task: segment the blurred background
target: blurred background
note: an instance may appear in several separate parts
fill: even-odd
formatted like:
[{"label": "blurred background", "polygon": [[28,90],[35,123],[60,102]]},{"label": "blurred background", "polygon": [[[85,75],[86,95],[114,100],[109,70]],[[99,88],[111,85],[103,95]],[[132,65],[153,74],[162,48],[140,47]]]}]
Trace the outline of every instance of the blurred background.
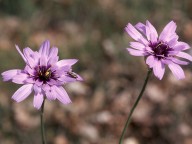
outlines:
[{"label": "blurred background", "polygon": [[[32,50],[37,50],[42,42],[47,39],[51,41],[51,45],[57,46],[59,50],[60,59],[71,58],[76,58],[80,61],[73,67],[74,71],[78,73],[83,77],[85,81],[73,83],[64,86],[72,99],[73,103],[69,105],[63,105],[58,101],[46,101],[45,106],[45,115],[46,135],[48,144],[117,144],[129,112],[138,95],[143,84],[144,78],[147,72],[147,68],[142,57],[134,57],[128,54],[126,50],[132,40],[125,32],[124,29],[128,22],[134,24],[148,20],[157,28],[159,33],[169,21],[173,20],[178,24],[177,32],[180,36],[180,40],[187,42],[192,46],[192,1],[190,0],[126,0],[0,0],[0,72],[16,68],[24,69],[24,63],[21,57],[16,50],[14,45],[17,44],[22,48],[29,46]],[[177,81],[167,68],[164,78],[160,81],[152,75],[146,90],[140,102],[133,115],[131,123],[127,130],[125,137],[124,144],[192,144],[192,64],[184,67],[186,79]],[[33,94],[22,102],[18,104],[11,99],[12,94],[21,86],[8,82],[2,82],[1,78],[0,85],[0,144],[41,144],[40,125],[39,111],[33,107]]]}]

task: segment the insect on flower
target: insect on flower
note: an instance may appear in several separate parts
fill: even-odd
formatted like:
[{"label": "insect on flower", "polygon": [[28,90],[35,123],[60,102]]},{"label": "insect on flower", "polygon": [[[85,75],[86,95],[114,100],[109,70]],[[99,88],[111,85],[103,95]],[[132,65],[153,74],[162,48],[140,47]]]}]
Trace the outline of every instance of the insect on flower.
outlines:
[{"label": "insect on flower", "polygon": [[74,78],[78,78],[78,76],[73,72],[67,72],[68,76]]},{"label": "insect on flower", "polygon": [[39,109],[43,103],[43,99],[46,98],[49,100],[53,100],[57,99],[64,104],[67,104],[71,102],[70,98],[65,90],[62,86],[62,85],[70,82],[81,81],[83,80],[79,75],[73,72],[72,71],[72,66],[79,60],[75,59],[65,59],[58,61],[58,48],[54,47],[50,48],[50,43],[49,41],[45,41],[41,46],[39,50],[40,51],[33,51],[29,48],[27,48],[23,49],[23,54],[20,50],[18,46],[16,46],[16,48],[22,57],[26,64],[25,68],[23,70],[17,69],[9,70],[2,73],[2,76],[4,81],[8,81],[10,80],[15,83],[19,84],[23,84],[13,95],[12,97],[15,101],[20,102],[27,98],[34,90],[34,97],[33,104],[35,108]]}]

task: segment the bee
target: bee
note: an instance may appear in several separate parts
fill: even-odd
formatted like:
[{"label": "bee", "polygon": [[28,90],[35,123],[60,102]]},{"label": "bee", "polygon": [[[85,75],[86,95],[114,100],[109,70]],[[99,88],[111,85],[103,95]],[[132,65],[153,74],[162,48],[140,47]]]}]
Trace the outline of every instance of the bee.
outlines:
[{"label": "bee", "polygon": [[77,78],[77,75],[73,72],[67,72],[68,76],[72,78]]}]

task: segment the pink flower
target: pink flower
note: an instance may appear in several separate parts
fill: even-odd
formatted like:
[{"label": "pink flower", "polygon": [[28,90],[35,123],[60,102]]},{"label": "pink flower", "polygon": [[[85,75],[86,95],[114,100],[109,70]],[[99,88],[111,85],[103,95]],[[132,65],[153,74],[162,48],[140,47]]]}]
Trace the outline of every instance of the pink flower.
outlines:
[{"label": "pink flower", "polygon": [[180,65],[186,65],[189,63],[188,62],[181,60],[177,59],[179,58],[183,58],[192,61],[192,56],[182,51],[189,49],[190,47],[187,43],[179,41],[178,40],[178,36],[175,31],[177,26],[176,25],[173,21],[169,22],[165,27],[159,36],[158,35],[156,30],[153,26],[149,21],[146,21],[146,25],[142,23],[139,23],[134,26],[132,26],[129,22],[125,29],[128,34],[137,42],[130,42],[130,44],[131,48],[127,48],[127,49],[131,55],[138,56],[145,56],[146,58],[146,63],[152,70],[153,68],[154,75],[161,80],[163,77],[165,71],[165,67],[167,64],[169,68],[177,79],[181,79],[185,78],[184,72]]},{"label": "pink flower", "polygon": [[57,99],[64,104],[67,104],[71,102],[70,98],[65,90],[62,86],[63,84],[76,81],[82,81],[82,78],[77,74],[72,71],[72,65],[73,65],[79,60],[73,59],[66,59],[58,61],[59,57],[58,56],[58,48],[54,47],[53,46],[50,50],[50,43],[49,41],[45,41],[41,46],[39,50],[40,51],[33,51],[29,48],[25,48],[22,53],[17,45],[16,48],[22,57],[26,64],[25,68],[23,70],[17,69],[9,70],[2,73],[2,76],[4,81],[8,81],[10,80],[15,83],[19,84],[23,84],[13,95],[12,97],[15,101],[20,102],[27,98],[34,90],[34,98],[33,103],[34,107],[38,109],[41,107],[45,95],[48,100],[53,100]]}]

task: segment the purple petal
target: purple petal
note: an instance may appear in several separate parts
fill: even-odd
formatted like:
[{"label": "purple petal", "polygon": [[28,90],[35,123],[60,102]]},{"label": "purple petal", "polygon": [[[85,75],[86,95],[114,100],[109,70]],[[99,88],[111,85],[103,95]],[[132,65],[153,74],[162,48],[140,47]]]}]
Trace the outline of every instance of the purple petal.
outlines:
[{"label": "purple petal", "polygon": [[153,42],[157,42],[158,35],[156,30],[152,24],[148,21],[146,21],[146,35],[149,41]]},{"label": "purple petal", "polygon": [[35,74],[35,69],[33,69],[27,65],[26,66],[24,69],[26,72],[27,73],[32,76],[36,75]]},{"label": "purple petal", "polygon": [[1,74],[3,78],[3,81],[8,81],[12,79],[14,78],[12,77],[14,77],[20,73],[21,73],[21,70],[17,69],[13,69],[15,70],[10,70],[6,71]]},{"label": "purple petal", "polygon": [[36,109],[40,109],[41,106],[43,102],[44,97],[43,99],[43,94],[42,93],[38,93],[34,95],[34,97],[33,104]]},{"label": "purple petal", "polygon": [[156,33],[150,33],[150,41],[153,43],[157,42],[157,38],[155,34]]},{"label": "purple petal", "polygon": [[25,57],[18,46],[19,45],[15,45],[16,48],[19,53],[25,62],[26,64],[27,62],[27,61]]},{"label": "purple petal", "polygon": [[59,86],[60,87],[54,86],[53,85],[53,89],[56,93],[56,96],[58,100],[64,104],[68,104],[72,102],[71,101],[67,93],[63,87]]},{"label": "purple petal", "polygon": [[43,55],[40,57],[40,66],[47,66],[47,57]]},{"label": "purple petal", "polygon": [[145,56],[147,54],[143,51],[137,50],[129,48],[127,48],[128,51],[131,55],[136,56]]},{"label": "purple petal", "polygon": [[146,35],[146,26],[142,23],[138,22],[140,23],[138,23],[134,26],[141,32],[145,35]]},{"label": "purple petal", "polygon": [[160,61],[164,64],[168,65],[172,63],[173,62],[169,59],[163,59]]},{"label": "purple petal", "polygon": [[56,98],[56,92],[52,91],[47,92],[45,93],[48,100],[55,100]]},{"label": "purple petal", "polygon": [[35,81],[32,77],[28,77],[25,81],[27,83],[35,83]]},{"label": "purple petal", "polygon": [[167,36],[166,41],[168,43],[172,40],[174,39],[178,41],[179,36],[175,33],[171,33],[173,34],[169,33]]},{"label": "purple petal", "polygon": [[179,52],[176,56],[186,59],[190,61],[192,61],[192,56],[184,52]]},{"label": "purple petal", "polygon": [[58,66],[54,65],[50,67],[50,70],[53,72],[57,71],[59,68]]},{"label": "purple petal", "polygon": [[153,67],[153,71],[155,76],[161,80],[163,77],[165,70],[165,65],[159,60],[155,59]]},{"label": "purple petal", "polygon": [[77,74],[76,73],[77,77],[76,79],[79,81],[84,81],[82,77]]},{"label": "purple petal", "polygon": [[67,65],[65,66],[59,67],[61,68],[57,71],[58,73],[59,74],[63,74],[63,72],[66,72],[71,70],[71,66]]},{"label": "purple petal", "polygon": [[64,83],[75,82],[77,80],[74,78],[70,77],[63,75],[65,76],[60,76],[62,77],[58,78],[58,80],[63,82]]},{"label": "purple petal", "polygon": [[25,48],[24,50],[23,48],[23,52],[25,57],[27,61],[27,65],[28,63],[30,67],[34,68],[37,64],[38,63],[34,60],[33,56],[34,52],[29,48]]},{"label": "purple petal", "polygon": [[60,77],[62,75],[66,73],[66,72],[71,70],[71,67],[67,66],[65,66],[57,70],[54,74],[56,77]]},{"label": "purple petal", "polygon": [[48,64],[53,65],[57,62],[58,62],[59,58],[57,55],[58,55],[58,48],[54,47],[52,48],[51,48],[48,59]]},{"label": "purple petal", "polygon": [[52,85],[50,86],[54,85],[58,85],[57,81],[53,79],[49,79],[51,80],[47,81],[47,84]]},{"label": "purple petal", "polygon": [[34,85],[33,87],[35,94],[40,93],[42,93],[42,91],[41,87],[40,87],[35,84]]},{"label": "purple petal", "polygon": [[175,63],[181,65],[188,65],[189,63],[185,61],[180,60],[175,58],[171,58],[170,60]]},{"label": "purple petal", "polygon": [[[178,37],[176,37],[172,39],[168,42],[169,47],[171,47],[171,48],[175,46],[176,45],[178,41]],[[175,51],[175,48],[174,49]]]},{"label": "purple petal", "polygon": [[174,50],[180,51],[189,49],[190,47],[187,43],[183,42],[176,42],[178,43],[174,46]]},{"label": "purple petal", "polygon": [[130,42],[130,46],[135,49],[140,50],[144,50],[145,46],[141,43],[137,42]]},{"label": "purple petal", "polygon": [[177,55],[179,52],[180,51],[177,51],[173,49],[174,50],[168,51],[168,55],[169,57]]},{"label": "purple petal", "polygon": [[49,65],[55,65],[58,61],[59,57],[57,56],[55,57],[51,57],[48,62]]},{"label": "purple petal", "polygon": [[45,91],[43,92],[50,91],[50,86],[46,84],[43,84],[42,87],[42,89]]},{"label": "purple petal", "polygon": [[73,73],[76,77],[76,78],[68,76],[68,74],[66,74],[58,78],[58,80],[64,83],[68,83],[78,81],[83,81],[83,78],[77,74],[73,72]]},{"label": "purple petal", "polygon": [[25,84],[27,79],[28,79],[28,75],[25,73],[21,73],[17,75],[18,76],[13,77],[12,82],[19,84]]},{"label": "purple petal", "polygon": [[175,22],[172,21],[168,23],[165,27],[161,33],[159,37],[159,40],[166,41],[167,41],[167,37],[168,38],[175,33],[176,27],[177,27]]},{"label": "purple petal", "polygon": [[26,98],[31,94],[33,88],[33,84],[27,84],[25,85],[24,85],[21,87],[13,94],[12,99],[13,99],[18,102],[20,102],[24,100]]},{"label": "purple petal", "polygon": [[24,54],[25,58],[26,56],[34,59],[34,51],[32,50],[28,47],[23,49]]},{"label": "purple petal", "polygon": [[183,69],[178,65],[174,63],[169,64],[168,66],[172,72],[174,76],[178,79],[182,79],[186,77],[185,76]]},{"label": "purple petal", "polygon": [[48,100],[55,100],[56,98],[56,93],[53,88],[51,85],[51,87],[48,85],[46,85],[44,89],[46,96]]},{"label": "purple petal", "polygon": [[151,47],[147,46],[146,48],[145,46],[145,50],[150,53],[153,53],[153,51]]},{"label": "purple petal", "polygon": [[50,49],[49,58],[54,57],[56,57],[58,54],[58,48],[54,47]]},{"label": "purple petal", "polygon": [[76,59],[63,59],[65,60],[61,60],[57,62],[57,66],[62,67],[67,65],[71,66],[75,64],[78,60]]},{"label": "purple petal", "polygon": [[39,52],[41,55],[42,57],[42,55],[47,56],[49,55],[50,44],[51,43],[47,40],[43,42],[39,50]]},{"label": "purple petal", "polygon": [[39,62],[39,60],[41,56],[37,51],[34,51],[33,54],[33,58],[36,64],[40,63]]},{"label": "purple petal", "polygon": [[128,34],[135,40],[139,42],[141,42],[146,45],[148,44],[148,41],[134,28],[129,22],[125,29]]},{"label": "purple petal", "polygon": [[37,79],[35,82],[35,83],[37,86],[41,86],[43,83],[44,82]]},{"label": "purple petal", "polygon": [[148,64],[151,69],[154,65],[155,61],[155,60],[154,56],[148,56],[146,60],[146,64]]}]

